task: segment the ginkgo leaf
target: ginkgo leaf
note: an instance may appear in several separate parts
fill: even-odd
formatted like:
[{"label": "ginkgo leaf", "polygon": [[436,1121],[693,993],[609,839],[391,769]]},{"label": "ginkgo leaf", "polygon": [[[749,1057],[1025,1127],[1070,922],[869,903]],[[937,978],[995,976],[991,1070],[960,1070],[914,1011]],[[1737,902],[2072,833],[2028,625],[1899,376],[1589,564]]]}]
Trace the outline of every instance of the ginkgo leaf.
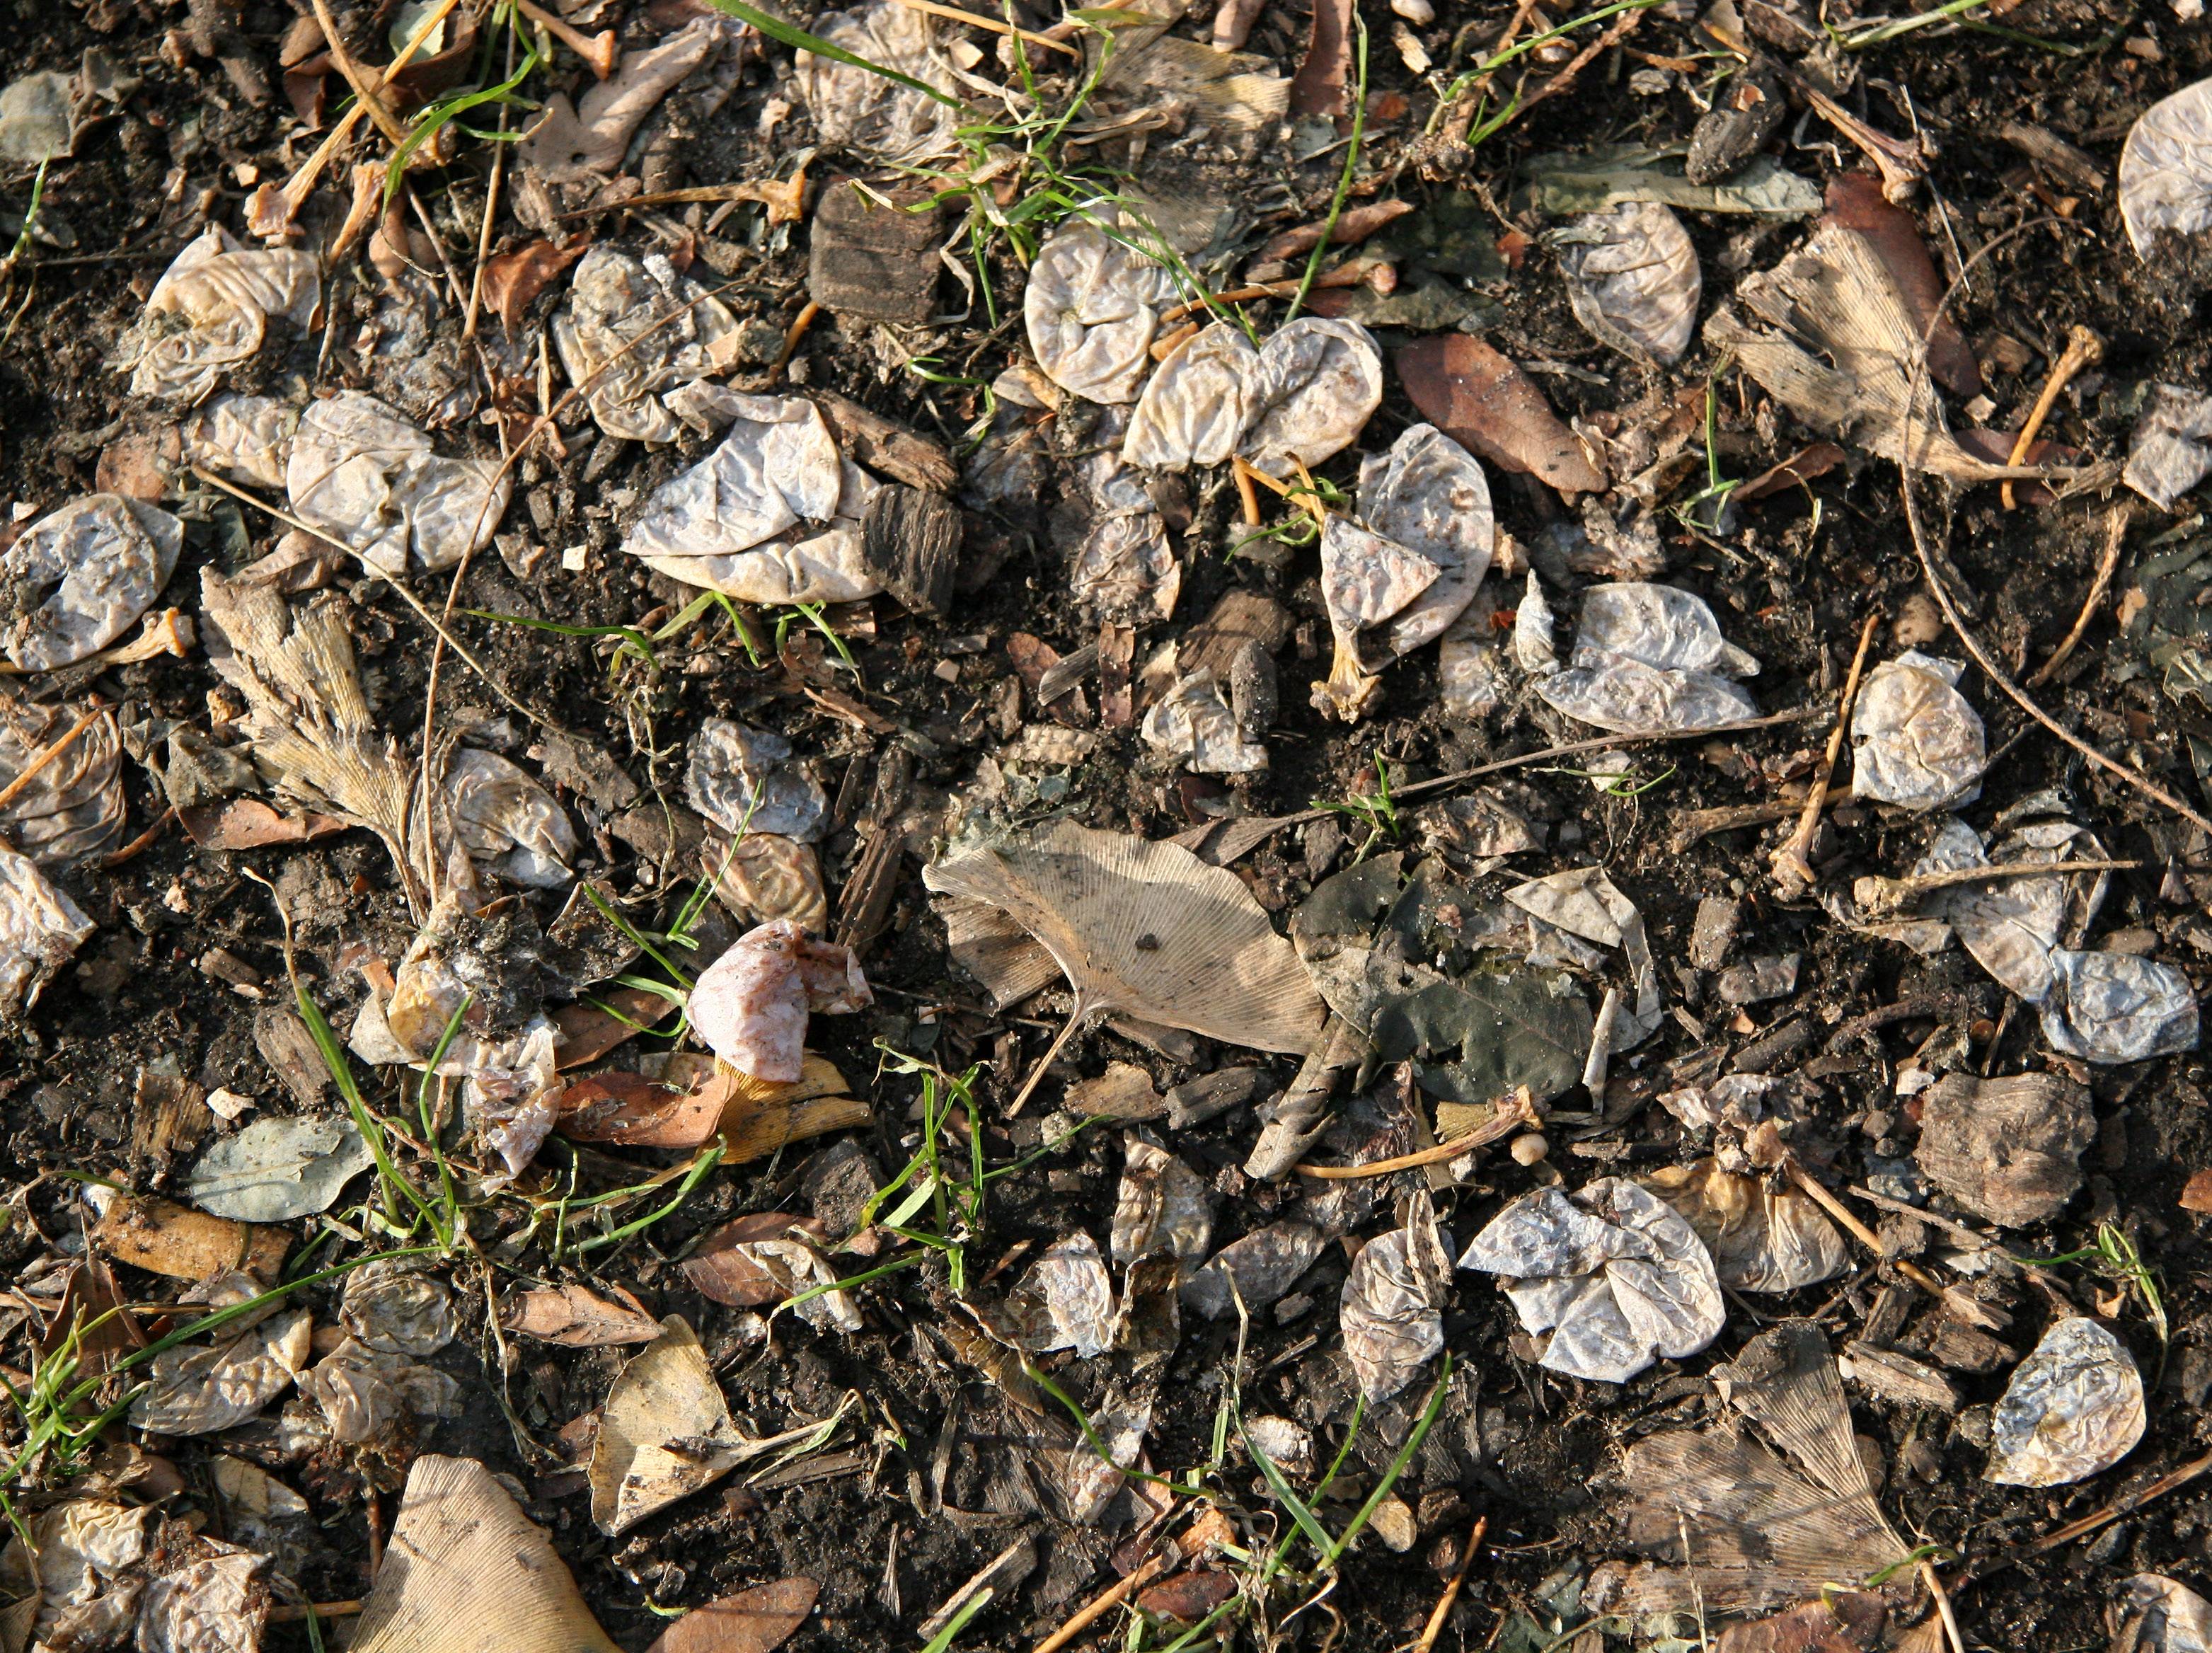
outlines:
[{"label": "ginkgo leaf", "polygon": [[2118,200],[2130,239],[2138,253],[2148,258],[2160,232],[2191,236],[2212,226],[2212,80],[2203,80],[2183,88],[2151,106],[2136,121],[2126,138],[2118,171]]},{"label": "ginkgo leaf", "polygon": [[1322,1025],[1323,1007],[1295,952],[1241,880],[1178,845],[1092,830],[1061,819],[1043,829],[958,853],[925,870],[930,890],[987,903],[1006,915],[1053,955],[1075,991],[1076,1006],[1054,1048],[1093,1015],[1117,1012],[1249,1048],[1302,1054]]}]

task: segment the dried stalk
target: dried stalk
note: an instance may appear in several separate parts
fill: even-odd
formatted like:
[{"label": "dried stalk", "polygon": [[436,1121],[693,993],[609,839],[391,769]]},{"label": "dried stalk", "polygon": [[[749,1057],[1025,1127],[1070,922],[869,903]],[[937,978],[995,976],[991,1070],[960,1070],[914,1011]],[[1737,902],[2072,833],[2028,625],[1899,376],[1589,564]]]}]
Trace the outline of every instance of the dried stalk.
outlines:
[{"label": "dried stalk", "polygon": [[2129,505],[2116,504],[2108,518],[2106,542],[2094,580],[2078,616],[2068,635],[2037,671],[2025,680],[2025,687],[2036,688],[2045,683],[2072,654],[2107,593],[2115,574],[2131,515]]},{"label": "dried stalk", "polygon": [[1489,1146],[1525,1127],[1541,1124],[1528,1089],[1522,1085],[1500,1104],[1501,1112],[1492,1121],[1448,1142],[1400,1156],[1351,1166],[1333,1166],[1301,1164],[1291,1168],[1300,1176],[1320,1180],[1363,1180],[1448,1161],[1479,1147]]},{"label": "dried stalk", "polygon": [[[2069,341],[2014,441],[2007,465],[2020,467],[2064,386],[2083,368],[2101,360],[2104,342],[2094,331],[2077,323],[2069,330]],[[2016,507],[2014,482],[2008,479],[2002,484],[2002,497],[2007,510]]]},{"label": "dried stalk", "polygon": [[1783,899],[1793,901],[1810,888],[1815,880],[1808,854],[1828,798],[1828,790],[1848,730],[1850,715],[1861,678],[1863,665],[1881,615],[1878,610],[1867,617],[1858,644],[1838,699],[1835,723],[1826,746],[1820,773],[1808,795],[1796,830],[1771,858],[1772,874]]}]

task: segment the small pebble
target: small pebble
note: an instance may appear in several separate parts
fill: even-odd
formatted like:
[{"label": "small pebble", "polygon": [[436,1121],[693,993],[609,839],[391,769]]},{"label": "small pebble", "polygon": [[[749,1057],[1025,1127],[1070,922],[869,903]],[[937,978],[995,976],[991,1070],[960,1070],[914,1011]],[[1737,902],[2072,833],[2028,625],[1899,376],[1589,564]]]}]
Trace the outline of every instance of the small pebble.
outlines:
[{"label": "small pebble", "polygon": [[1548,1142],[1540,1133],[1528,1133],[1516,1138],[1510,1145],[1510,1152],[1515,1161],[1524,1167],[1533,1165],[1543,1160],[1548,1153]]},{"label": "small pebble", "polygon": [[1434,21],[1436,14],[1434,6],[1427,0],[1391,0],[1390,8],[1395,14],[1418,27],[1425,27]]},{"label": "small pebble", "polygon": [[1418,1528],[1413,1510],[1401,1499],[1391,1496],[1376,1506],[1370,1518],[1370,1525],[1389,1548],[1395,1553],[1405,1553],[1418,1540]]}]

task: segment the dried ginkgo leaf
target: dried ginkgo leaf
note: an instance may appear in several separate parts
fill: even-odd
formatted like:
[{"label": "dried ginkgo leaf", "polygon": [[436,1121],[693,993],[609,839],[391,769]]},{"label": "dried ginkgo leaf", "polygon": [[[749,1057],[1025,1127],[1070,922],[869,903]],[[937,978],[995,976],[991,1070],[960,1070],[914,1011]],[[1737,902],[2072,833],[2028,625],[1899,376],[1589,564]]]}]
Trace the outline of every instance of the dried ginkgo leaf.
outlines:
[{"label": "dried ginkgo leaf", "polygon": [[2162,510],[2174,510],[2181,498],[2212,472],[2212,398],[2185,386],[2159,383],[2151,386],[2132,439],[2122,480]]},{"label": "dried ginkgo leaf", "polygon": [[[1172,274],[1155,258],[1130,244],[1130,230],[1087,216],[1063,226],[1043,244],[1032,266],[1024,295],[1024,320],[1030,348],[1044,373],[1063,389],[1093,401],[1113,404],[1132,401],[1152,362],[1149,353],[1163,310],[1174,302],[1176,289]],[[885,3],[880,9],[899,12],[902,9]]]},{"label": "dried ginkgo leaf", "polygon": [[1328,1243],[1321,1231],[1308,1223],[1288,1221],[1269,1225],[1221,1249],[1183,1285],[1182,1297],[1187,1306],[1215,1321],[1232,1313],[1239,1299],[1250,1312],[1264,1308],[1282,1297],[1316,1261]]},{"label": "dried ginkgo leaf", "polygon": [[258,1653],[272,1596],[262,1576],[270,1567],[270,1558],[202,1537],[200,1545],[222,1553],[199,1557],[149,1580],[139,1614],[136,1645],[140,1653]]},{"label": "dried ginkgo leaf", "polygon": [[823,14],[811,26],[817,36],[864,61],[857,64],[802,52],[797,56],[798,81],[823,143],[890,165],[912,165],[954,148],[960,112],[921,91],[884,76],[877,65],[947,94],[956,90],[954,78],[937,48],[929,16],[886,0],[878,0],[849,10]]},{"label": "dried ginkgo leaf", "polygon": [[2118,200],[2131,242],[2140,255],[2150,257],[2162,232],[2192,237],[2212,227],[2212,79],[2192,83],[2154,104],[2137,119],[2127,135],[2118,170]]},{"label": "dried ginkgo leaf", "polygon": [[116,1646],[128,1637],[140,1608],[145,1566],[152,1549],[157,1511],[91,1498],[71,1498],[27,1519],[28,1540],[19,1531],[0,1555],[0,1584],[15,1601],[0,1625],[20,1637],[18,1644],[39,1648]]},{"label": "dried ginkgo leaf", "polygon": [[0,815],[7,842],[44,867],[64,870],[109,848],[120,834],[125,816],[120,769],[122,751],[112,712],[101,714],[58,757],[47,761],[25,781],[25,772],[48,749],[70,735],[89,708],[64,702],[38,704],[0,694],[0,787],[20,787]]},{"label": "dried ginkgo leaf", "polygon": [[717,29],[712,21],[702,18],[665,37],[652,49],[626,54],[617,74],[586,88],[574,106],[565,94],[556,93],[547,99],[544,115],[523,132],[516,149],[525,164],[539,178],[549,182],[586,183],[618,170],[635,131],[668,93],[705,60],[718,43]]},{"label": "dried ginkgo leaf", "polygon": [[1541,1189],[1513,1201],[1478,1235],[1457,1265],[1506,1277],[1505,1290],[1527,1331],[1553,1334],[1538,1364],[1570,1376],[1622,1383],[1659,1358],[1681,1358],[1706,1346],[1725,1324],[1726,1312],[1712,1259],[1690,1225],[1654,1194],[1626,1179],[1602,1177],[1570,1198],[1557,1188]]},{"label": "dried ginkgo leaf", "polygon": [[1720,1283],[1738,1290],[1765,1293],[1787,1292],[1835,1277],[1847,1267],[1850,1255],[1840,1231],[1814,1202],[1793,1188],[1771,1188],[1759,1178],[1724,1170],[1710,1157],[1688,1166],[1666,1167],[1642,1180],[1645,1187],[1666,1201],[1686,1220],[1711,1254]]},{"label": "dried ginkgo leaf", "polygon": [[1125,1266],[1160,1249],[1176,1257],[1184,1276],[1193,1272],[1206,1253],[1212,1232],[1211,1195],[1207,1182],[1166,1150],[1133,1135],[1127,1141],[1110,1234],[1110,1253],[1115,1262]]},{"label": "dried ginkgo leaf", "polygon": [[1070,572],[1070,593],[1103,621],[1133,626],[1171,619],[1181,588],[1182,569],[1169,543],[1164,521],[1155,509],[1108,514],[1094,519],[1078,549]]},{"label": "dried ginkgo leaf", "polygon": [[474,1460],[427,1455],[415,1459],[383,1561],[348,1646],[354,1653],[514,1653],[521,1649],[561,1650],[561,1653],[621,1653],[592,1618],[569,1573],[542,1529],[530,1521],[488,1468]]},{"label": "dried ginkgo leaf", "polygon": [[655,443],[672,442],[680,432],[677,418],[661,401],[663,392],[728,369],[733,359],[736,320],[725,305],[656,252],[641,258],[601,245],[585,253],[572,278],[568,301],[554,317],[550,329],[571,384],[581,388],[596,422],[607,435]]},{"label": "dried ginkgo leaf", "polygon": [[1127,464],[1175,471],[1223,463],[1230,458],[1250,422],[1261,380],[1261,356],[1241,327],[1231,322],[1219,320],[1206,326],[1170,354],[1147,383],[1130,417],[1121,452]]},{"label": "dried ginkgo leaf", "polygon": [[1251,774],[1267,769],[1270,760],[1266,744],[1247,738],[1213,672],[1205,669],[1181,678],[1146,714],[1139,730],[1147,744],[1167,759],[1182,759],[1193,772],[1201,774]]},{"label": "dried ginkgo leaf", "polygon": [[0,845],[0,1024],[7,1024],[34,1005],[46,981],[97,927],[58,887],[51,883],[30,859]]},{"label": "dried ginkgo leaf", "polygon": [[702,1237],[682,1266],[687,1279],[709,1300],[735,1306],[762,1307],[785,1303],[803,1292],[811,1293],[794,1310],[799,1317],[819,1328],[853,1332],[862,1327],[859,1311],[843,1290],[817,1290],[833,1285],[838,1276],[819,1249],[820,1226],[780,1212],[748,1214],[722,1225]]},{"label": "dried ginkgo leaf", "polygon": [[348,1332],[364,1346],[377,1352],[427,1358],[451,1343],[458,1330],[450,1288],[418,1259],[399,1258],[372,1261],[348,1274],[343,1295],[339,1320]]},{"label": "dried ginkgo leaf", "polygon": [[1405,1225],[1367,1243],[1353,1260],[1340,1293],[1340,1322],[1345,1352],[1364,1396],[1370,1401],[1383,1400],[1404,1389],[1444,1346],[1441,1308],[1449,1292],[1451,1261],[1444,1248],[1428,1192],[1424,1188],[1415,1196]]},{"label": "dried ginkgo leaf", "polygon": [[1835,1583],[1886,1576],[1909,1558],[1908,1549],[1883,1516],[1856,1445],[1839,1371],[1817,1323],[1791,1320],[1751,1340],[1736,1360],[1711,1374],[1725,1402],[1754,1425],[1779,1453],[1738,1426],[1662,1432],[1637,1442],[1626,1451],[1622,1477],[1631,1493],[1624,1525],[1630,1547],[1674,1565],[1602,1565],[1593,1573],[1583,1599],[1584,1610],[1634,1614],[1679,1611],[1733,1614],[1773,1611],[1821,1594]]},{"label": "dried ginkgo leaf", "polygon": [[1963,669],[1960,665],[1911,651],[1874,667],[1866,677],[1852,712],[1853,795],[1918,811],[1952,806],[1978,796],[1980,775],[1986,766],[1984,729],[1978,714],[1955,686]]},{"label": "dried ginkgo leaf", "polygon": [[865,518],[879,484],[857,465],[840,459],[814,404],[801,399],[747,396],[711,386],[740,409],[724,442],[707,459],[654,491],[623,549],[670,577],[749,603],[773,605],[863,600],[882,590],[865,555]]},{"label": "dried ginkgo leaf", "polygon": [[2003,1484],[2033,1486],[2065,1486],[2106,1470],[2133,1449],[2147,1426],[2142,1380],[2126,1346],[2106,1325],[2083,1316],[2072,1316],[2051,1325],[2032,1353],[2016,1368],[1991,1417],[1991,1456],[1984,1479]]},{"label": "dried ginkgo leaf", "polygon": [[1635,202],[1581,216],[1559,236],[1559,256],[1576,316],[1596,338],[1633,356],[1646,356],[1669,366],[1680,358],[1692,337],[1703,286],[1696,252],[1683,226],[1668,208],[1654,202]]},{"label": "dried ginkgo leaf", "polygon": [[873,1002],[870,989],[849,947],[810,939],[788,921],[775,921],[755,928],[726,950],[696,981],[688,1005],[698,1036],[720,1060],[742,1073],[763,1081],[792,1082],[802,1078],[804,1043],[809,1012],[852,1013]]},{"label": "dried ginkgo leaf", "polygon": [[[1324,1009],[1291,945],[1276,933],[1266,913],[1240,879],[1177,845],[1091,830],[1062,818],[1044,828],[953,854],[925,869],[928,888],[987,903],[1006,915],[1053,955],[1074,989],[1075,1005],[1054,1048],[1093,1015],[1116,1012],[1249,1048],[1303,1054],[1319,1033]],[[1024,1098],[1044,1070],[1041,1065],[1023,1091]]]},{"label": "dried ginkgo leaf", "polygon": [[1317,465],[1355,441],[1382,399],[1382,363],[1378,348],[1365,327],[1353,321],[1302,316],[1272,334],[1260,352],[1258,386],[1252,400],[1251,422],[1238,446],[1238,452],[1257,468],[1277,477],[1289,477],[1297,464]]},{"label": "dried ginkgo leaf", "polygon": [[1104,1352],[1114,1342],[1115,1303],[1111,1279],[1095,1239],[1079,1230],[1052,1245],[1028,1267],[996,1316],[998,1333],[1016,1346],[1038,1353],[1066,1348],[1085,1359]]},{"label": "dried ginkgo leaf", "polygon": [[76,663],[116,641],[151,605],[173,571],[184,543],[181,520],[153,506],[109,493],[79,498],[30,524],[0,556],[0,576],[11,595],[3,637],[9,662],[25,672],[47,672]]}]

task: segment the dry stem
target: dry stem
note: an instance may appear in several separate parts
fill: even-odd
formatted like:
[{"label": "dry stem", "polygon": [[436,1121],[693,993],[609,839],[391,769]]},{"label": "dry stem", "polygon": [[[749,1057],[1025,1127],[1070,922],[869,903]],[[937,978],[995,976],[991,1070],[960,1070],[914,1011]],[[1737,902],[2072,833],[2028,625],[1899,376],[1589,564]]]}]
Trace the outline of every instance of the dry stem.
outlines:
[{"label": "dry stem", "polygon": [[[2007,463],[2013,467],[2022,465],[2027,453],[2066,384],[2084,367],[2100,361],[2103,350],[2102,338],[2087,326],[2076,324],[2070,330],[2067,344],[2016,438]],[[2014,481],[2008,479],[2002,487],[2002,499],[2006,509],[2015,508]]]},{"label": "dry stem", "polygon": [[1881,615],[1879,610],[1869,615],[1838,700],[1835,724],[1826,744],[1819,775],[1808,795],[1795,831],[1771,858],[1773,875],[1783,899],[1796,899],[1815,881],[1807,853],[1815,834],[1849,725],[1849,719],[1866,657]]},{"label": "dry stem", "polygon": [[2108,518],[2106,542],[2093,583],[2071,630],[2039,669],[2024,681],[2027,688],[2040,687],[2070,657],[2106,596],[2114,576],[2132,513],[2125,502],[2115,505]]}]

